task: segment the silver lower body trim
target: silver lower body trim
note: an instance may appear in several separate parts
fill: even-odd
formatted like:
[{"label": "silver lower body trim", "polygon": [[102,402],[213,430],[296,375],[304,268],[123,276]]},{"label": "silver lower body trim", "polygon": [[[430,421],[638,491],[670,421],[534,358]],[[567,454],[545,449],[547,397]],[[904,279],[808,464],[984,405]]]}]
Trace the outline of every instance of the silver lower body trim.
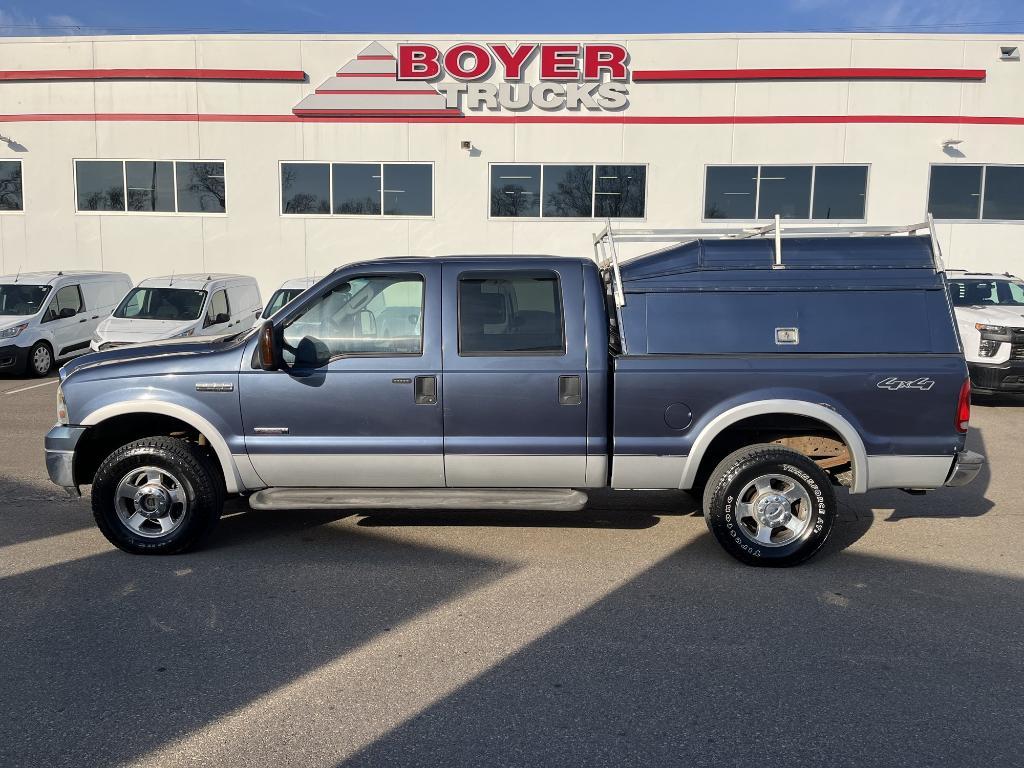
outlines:
[{"label": "silver lower body trim", "polygon": [[270,488],[253,493],[249,498],[249,505],[256,510],[353,509],[472,509],[560,511],[579,511],[587,503],[587,495],[582,491],[567,489],[531,489],[499,488],[449,489],[419,488],[398,489],[382,488]]},{"label": "silver lower body trim", "polygon": [[954,459],[951,455],[940,456],[868,455],[867,460],[868,489],[902,488],[915,489],[933,489],[944,486],[950,474]]},{"label": "silver lower body trim", "polygon": [[283,487],[323,487],[327,488],[358,487],[445,487],[444,459],[441,454],[254,454],[249,455],[253,467],[265,485]]},{"label": "silver lower body trim", "polygon": [[587,455],[500,455],[450,454],[444,457],[445,478],[449,487],[462,488],[554,488],[581,487],[587,485]]},{"label": "silver lower body trim", "polygon": [[631,455],[614,455],[612,459],[611,488],[626,490],[679,489],[687,462],[687,456]]}]

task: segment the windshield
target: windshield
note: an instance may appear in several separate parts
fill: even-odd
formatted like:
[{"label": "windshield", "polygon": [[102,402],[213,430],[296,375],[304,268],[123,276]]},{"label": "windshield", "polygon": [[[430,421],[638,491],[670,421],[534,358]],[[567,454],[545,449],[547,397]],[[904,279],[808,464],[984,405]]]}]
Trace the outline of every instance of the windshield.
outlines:
[{"label": "windshield", "polygon": [[207,293],[203,290],[137,287],[128,293],[114,312],[113,317],[130,319],[180,321],[195,320],[200,317]]},{"label": "windshield", "polygon": [[12,284],[0,285],[0,316],[25,316],[37,314],[50,290],[50,286]]},{"label": "windshield", "polygon": [[949,287],[952,303],[956,306],[1024,306],[1024,282],[1008,280],[972,279],[949,281]]},{"label": "windshield", "polygon": [[305,289],[299,288],[294,288],[290,289],[279,289],[273,293],[261,317],[265,319],[269,317],[303,293]]}]

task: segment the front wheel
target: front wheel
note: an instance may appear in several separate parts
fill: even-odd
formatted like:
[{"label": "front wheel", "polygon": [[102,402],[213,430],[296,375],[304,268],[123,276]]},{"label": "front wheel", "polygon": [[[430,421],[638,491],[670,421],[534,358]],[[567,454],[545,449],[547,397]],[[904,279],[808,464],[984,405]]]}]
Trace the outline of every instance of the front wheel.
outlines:
[{"label": "front wheel", "polygon": [[27,368],[29,373],[33,376],[38,377],[43,377],[47,375],[51,372],[54,363],[52,350],[47,343],[40,341],[33,345],[29,351]]},{"label": "front wheel", "polygon": [[92,484],[92,508],[97,525],[108,540],[120,549],[133,554],[176,554],[192,548],[210,533],[221,515],[225,493],[223,479],[211,458],[198,445],[174,438],[157,436],[136,441],[123,446],[106,458],[99,468]]},{"label": "front wheel", "polygon": [[792,566],[809,559],[823,545],[838,513],[835,497],[828,475],[807,456],[773,444],[747,446],[727,456],[712,473],[704,493],[705,520],[710,530],[727,552],[746,564],[760,566]]}]

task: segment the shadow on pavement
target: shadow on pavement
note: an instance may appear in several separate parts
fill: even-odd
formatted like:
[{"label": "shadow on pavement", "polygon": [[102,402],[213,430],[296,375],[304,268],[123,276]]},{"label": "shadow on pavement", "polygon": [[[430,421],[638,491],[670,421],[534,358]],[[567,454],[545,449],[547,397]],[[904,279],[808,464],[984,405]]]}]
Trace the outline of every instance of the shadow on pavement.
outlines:
[{"label": "shadow on pavement", "polygon": [[352,757],[343,766],[666,766],[829,766],[1020,765],[1024,703],[1018,689],[1024,673],[1022,580],[845,552],[790,570],[747,569],[729,561],[703,536]]},{"label": "shadow on pavement", "polygon": [[253,514],[227,515],[212,546],[191,554],[168,558],[127,556],[115,550],[0,579],[0,765],[120,765],[199,728],[362,645],[392,627],[514,571],[508,563],[385,538],[367,530],[324,525],[332,516],[313,513],[300,518]]}]

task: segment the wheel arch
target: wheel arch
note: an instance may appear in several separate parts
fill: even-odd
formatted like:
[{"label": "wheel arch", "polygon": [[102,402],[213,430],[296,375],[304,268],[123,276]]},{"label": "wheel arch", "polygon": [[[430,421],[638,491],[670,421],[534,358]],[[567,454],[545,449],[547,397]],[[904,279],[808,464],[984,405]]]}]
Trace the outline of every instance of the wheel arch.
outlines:
[{"label": "wheel arch", "polygon": [[740,422],[758,416],[780,416],[809,418],[820,422],[835,432],[842,440],[850,451],[853,474],[853,482],[850,488],[850,493],[864,493],[868,487],[868,463],[866,449],[858,431],[844,416],[826,405],[793,399],[769,399],[744,403],[733,407],[714,417],[701,431],[694,442],[685,466],[680,488],[691,488],[701,469],[702,461],[715,439]]},{"label": "wheel arch", "polygon": [[237,493],[244,488],[229,447],[223,436],[211,422],[196,412],[177,404],[160,401],[145,400],[110,404],[94,410],[81,420],[81,426],[96,427],[117,417],[129,415],[156,415],[168,417],[189,426],[206,439],[216,456],[224,478],[227,493]]}]

